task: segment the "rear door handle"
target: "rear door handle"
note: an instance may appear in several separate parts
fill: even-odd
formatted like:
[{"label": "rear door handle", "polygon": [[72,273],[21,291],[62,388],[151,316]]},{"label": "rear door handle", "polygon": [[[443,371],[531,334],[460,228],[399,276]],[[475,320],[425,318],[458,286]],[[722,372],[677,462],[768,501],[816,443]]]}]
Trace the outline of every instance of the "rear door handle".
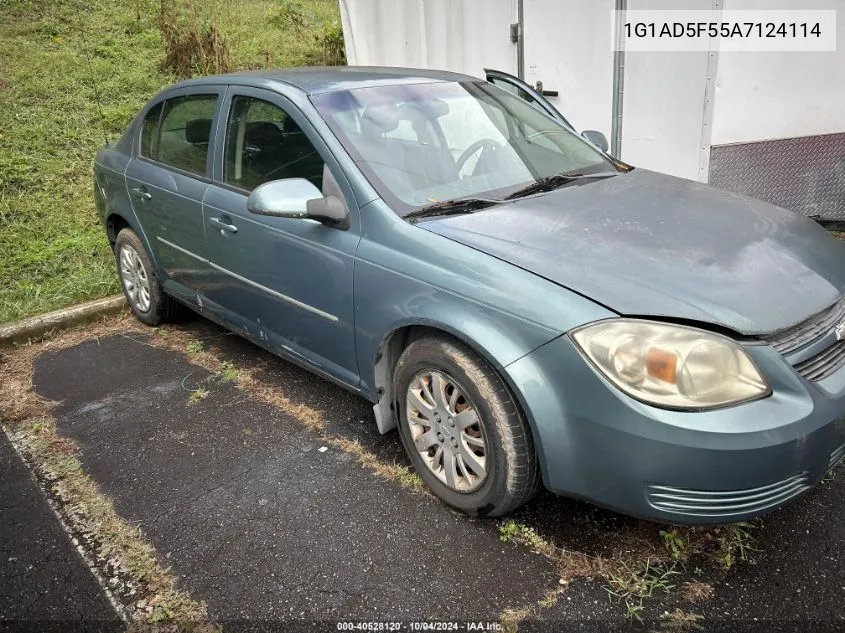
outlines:
[{"label": "rear door handle", "polygon": [[238,232],[238,228],[234,225],[226,222],[219,218],[211,217],[213,218],[209,218],[209,223],[218,228],[222,231],[234,234]]},{"label": "rear door handle", "polygon": [[151,200],[152,196],[146,189],[145,187],[137,187],[132,189],[136,196],[142,200],[147,201]]}]

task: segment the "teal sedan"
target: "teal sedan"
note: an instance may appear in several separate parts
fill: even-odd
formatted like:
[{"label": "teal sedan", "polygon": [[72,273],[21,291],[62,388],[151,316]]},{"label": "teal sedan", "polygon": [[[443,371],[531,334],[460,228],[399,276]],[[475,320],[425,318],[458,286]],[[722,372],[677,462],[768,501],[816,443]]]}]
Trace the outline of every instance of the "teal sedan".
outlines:
[{"label": "teal sedan", "polygon": [[486,81],[441,71],[351,67],[266,71],[193,79],[167,88],[148,102],[119,141],[100,150],[95,161],[95,198],[127,300],[136,317],[152,327],[189,308],[282,357],[371,400],[380,432],[398,431],[411,462],[434,494],[453,507],[476,516],[502,516],[530,500],[539,486],[647,519],[687,523],[717,523],[748,519],[776,508],[820,481],[845,453],[845,248],[814,222],[766,203],[628,165],[608,155],[606,139],[598,131],[580,133],[534,89],[509,75],[489,70]]}]

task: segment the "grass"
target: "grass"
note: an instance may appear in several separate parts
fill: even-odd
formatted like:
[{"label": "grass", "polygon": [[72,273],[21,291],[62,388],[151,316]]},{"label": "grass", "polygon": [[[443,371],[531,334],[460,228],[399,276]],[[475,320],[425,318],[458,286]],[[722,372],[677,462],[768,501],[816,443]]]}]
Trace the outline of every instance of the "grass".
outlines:
[{"label": "grass", "polygon": [[626,618],[640,620],[645,600],[652,597],[656,592],[669,593],[676,587],[670,581],[673,576],[679,573],[672,567],[666,567],[664,564],[647,559],[644,564],[630,564],[624,560],[620,560],[610,567],[606,574],[608,585],[606,590],[611,598],[616,598],[626,606]]},{"label": "grass", "polygon": [[[160,68],[167,50],[157,22],[161,0],[0,0],[0,324],[117,292],[119,288],[105,234],[98,222],[92,197],[92,160],[105,137],[115,141],[144,102],[178,77]],[[323,63],[329,44],[336,46],[339,30],[339,13],[337,0],[305,0],[284,3],[270,0],[196,0],[197,20],[202,26],[212,21],[212,7],[216,8],[216,23],[230,54],[231,67],[238,69]],[[173,0],[172,5],[184,15],[186,5],[182,0]]]}]

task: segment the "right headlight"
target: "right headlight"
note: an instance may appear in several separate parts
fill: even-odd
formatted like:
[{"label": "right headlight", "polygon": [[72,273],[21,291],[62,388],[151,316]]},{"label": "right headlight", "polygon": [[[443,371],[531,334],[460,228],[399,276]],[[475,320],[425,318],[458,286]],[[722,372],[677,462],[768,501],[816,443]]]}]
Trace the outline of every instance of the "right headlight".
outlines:
[{"label": "right headlight", "polygon": [[631,319],[611,319],[584,326],[571,332],[572,338],[583,355],[609,380],[624,392],[649,404],[671,409],[697,409],[716,408],[760,398],[771,394],[771,389],[743,347],[727,337],[690,327]]}]

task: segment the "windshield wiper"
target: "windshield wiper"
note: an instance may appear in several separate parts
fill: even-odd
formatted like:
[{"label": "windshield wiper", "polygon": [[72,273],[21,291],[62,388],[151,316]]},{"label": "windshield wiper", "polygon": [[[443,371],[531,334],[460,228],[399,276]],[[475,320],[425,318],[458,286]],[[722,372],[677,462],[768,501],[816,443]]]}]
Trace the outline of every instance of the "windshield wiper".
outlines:
[{"label": "windshield wiper", "polygon": [[519,198],[538,193],[552,190],[573,182],[581,180],[616,176],[619,172],[597,172],[599,173],[577,174],[558,174],[537,179],[535,182],[520,189],[508,195],[503,199],[508,200]]},{"label": "windshield wiper", "polygon": [[461,199],[449,200],[432,204],[411,212],[402,217],[406,219],[416,219],[424,217],[449,215],[469,213],[492,206],[501,202],[497,200],[478,198],[465,198]]}]

